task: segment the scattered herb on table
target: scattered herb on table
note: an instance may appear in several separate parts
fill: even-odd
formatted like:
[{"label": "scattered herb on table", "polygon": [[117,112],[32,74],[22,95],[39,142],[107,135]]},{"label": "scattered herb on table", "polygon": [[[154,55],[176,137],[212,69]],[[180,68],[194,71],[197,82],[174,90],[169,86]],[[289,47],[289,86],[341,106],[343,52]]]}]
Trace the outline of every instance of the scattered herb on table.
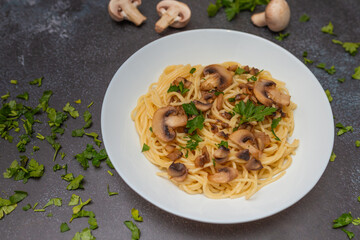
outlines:
[{"label": "scattered herb on table", "polygon": [[334,223],[332,227],[334,228],[338,228],[346,226],[351,223],[352,223],[353,219],[353,218],[350,212],[349,213],[345,213],[343,214],[338,218],[332,221],[334,222]]},{"label": "scattered herb on table", "polygon": [[141,235],[139,228],[131,221],[125,221],[124,223],[128,229],[132,232],[132,240],[136,240],[140,239],[140,233]]},{"label": "scattered herb on table", "polygon": [[354,233],[349,231],[345,229],[341,229],[342,231],[346,233],[349,239],[355,238],[353,237],[355,236]]},{"label": "scattered herb on table", "polygon": [[355,56],[357,52],[357,50],[360,46],[360,43],[344,42],[334,39],[331,41],[335,44],[341,45],[347,53],[348,52],[351,56]]},{"label": "scattered herb on table", "polygon": [[305,50],[303,53],[303,55],[304,63],[307,64],[312,64],[313,62],[314,61],[307,58],[308,54]]},{"label": "scattered herb on table", "polygon": [[278,41],[282,41],[290,35],[290,33],[284,33],[286,34],[280,33],[279,34],[279,35],[274,38],[278,40]]},{"label": "scattered herb on table", "polygon": [[306,14],[305,13],[299,18],[299,22],[308,22],[310,19],[310,17]]},{"label": "scattered herb on table", "polygon": [[333,101],[333,97],[332,97],[330,92],[328,88],[327,90],[326,88],[325,93],[327,97],[329,102],[331,103]]},{"label": "scattered herb on table", "polygon": [[17,205],[17,203],[21,201],[27,197],[28,196],[27,192],[21,191],[13,191],[15,192],[11,197],[10,195],[9,199],[0,198],[0,218],[1,220],[4,216],[9,214],[16,209]]},{"label": "scattered herb on table", "polygon": [[97,228],[98,228],[97,220],[96,220],[94,212],[90,211],[82,210],[77,213],[72,215],[72,217],[69,222],[72,222],[74,219],[84,217],[89,217],[88,222],[90,229],[95,230]]},{"label": "scattered herb on table", "polygon": [[326,64],[324,63],[320,63],[315,67],[325,70],[328,74],[332,75],[336,73],[336,70],[334,65],[333,64],[330,68],[326,68]]},{"label": "scattered herb on table", "polygon": [[29,211],[27,210],[31,209],[31,206],[32,205],[29,204],[25,205],[22,209],[25,211]]},{"label": "scattered herb on table", "polygon": [[86,228],[81,231],[83,232],[77,232],[73,238],[71,239],[74,240],[94,240],[96,239],[92,234],[90,229],[88,228]]},{"label": "scattered herb on table", "polygon": [[91,198],[90,197],[87,201],[83,202],[82,201],[81,197],[80,199],[79,197],[80,203],[80,204],[74,207],[73,208],[73,214],[77,214],[81,211],[83,207],[87,205],[91,202]]},{"label": "scattered herb on table", "polygon": [[44,77],[40,77],[42,78],[37,78],[29,82],[30,85],[38,85],[39,88],[42,84],[42,81]]},{"label": "scattered herb on table", "polygon": [[352,75],[353,80],[354,79],[360,80],[360,66],[357,67],[357,69],[356,67],[354,71],[356,72]]},{"label": "scattered herb on table", "polygon": [[60,226],[60,231],[61,233],[69,231],[70,229],[66,222],[63,222]]},{"label": "scattered herb on table", "polygon": [[321,28],[321,30],[323,33],[327,33],[331,35],[335,35],[333,31],[334,28],[332,23],[330,21],[329,24]]},{"label": "scattered herb on table", "polygon": [[109,196],[117,195],[120,193],[116,192],[111,192],[109,189],[109,183],[107,186],[107,191]]},{"label": "scattered herb on table", "polygon": [[332,152],[330,157],[330,161],[333,162],[335,161],[336,155],[334,152]]},{"label": "scattered herb on table", "polygon": [[345,82],[346,79],[344,78],[340,78],[336,80],[339,80],[337,81],[341,83]]},{"label": "scattered herb on table", "polygon": [[68,101],[63,109],[63,111],[69,113],[72,118],[77,119],[75,118],[79,117],[79,112],[77,111],[76,110],[73,106],[72,107]]},{"label": "scattered herb on table", "polygon": [[139,211],[137,209],[133,208],[131,210],[131,214],[134,220],[138,222],[143,222],[143,218],[139,215]]},{"label": "scattered herb on table", "polygon": [[82,175],[78,175],[77,177],[72,179],[69,184],[66,189],[69,190],[75,190],[80,188],[83,189],[82,181],[83,181],[84,176]]},{"label": "scattered herb on table", "polygon": [[49,200],[48,203],[42,208],[44,209],[49,206],[54,205],[60,207],[62,206],[62,199],[60,198],[53,198]]},{"label": "scattered herb on table", "polygon": [[106,149],[101,149],[98,153],[91,144],[87,144],[86,148],[83,152],[76,155],[75,157],[84,169],[85,171],[89,166],[89,165],[88,161],[92,160],[92,165],[95,167],[99,167],[101,163],[101,161],[109,159],[108,158],[108,156],[105,150]]},{"label": "scattered herb on table", "polygon": [[356,140],[355,143],[356,147],[360,147],[360,140]]},{"label": "scattered herb on table", "polygon": [[10,80],[10,83],[14,85],[17,85],[18,83],[18,81],[16,80]]},{"label": "scattered herb on table", "polygon": [[16,96],[17,98],[22,99],[28,101],[29,97],[29,96],[28,92],[23,92],[25,93]]},{"label": "scattered herb on table", "polygon": [[23,184],[27,182],[29,178],[39,178],[43,175],[44,171],[44,165],[38,163],[36,160],[32,159],[29,161],[28,166],[29,167],[25,168],[27,164],[27,157],[26,160],[21,162],[21,164],[19,164],[17,160],[14,160],[10,166],[10,167],[5,170],[7,171],[3,173],[4,178],[15,178],[13,179],[17,181],[19,180],[23,180]]},{"label": "scattered herb on table", "polygon": [[77,100],[73,101],[78,104],[81,104],[81,99],[79,99]]},{"label": "scattered herb on table", "polygon": [[68,204],[69,206],[73,206],[78,205],[80,198],[81,197],[75,194],[72,194],[71,198]]},{"label": "scattered herb on table", "polygon": [[340,123],[338,123],[335,125],[337,129],[338,127],[339,129],[337,133],[338,137],[339,136],[350,131],[353,132],[353,130],[354,130],[352,126],[346,126],[346,127],[342,124]]}]

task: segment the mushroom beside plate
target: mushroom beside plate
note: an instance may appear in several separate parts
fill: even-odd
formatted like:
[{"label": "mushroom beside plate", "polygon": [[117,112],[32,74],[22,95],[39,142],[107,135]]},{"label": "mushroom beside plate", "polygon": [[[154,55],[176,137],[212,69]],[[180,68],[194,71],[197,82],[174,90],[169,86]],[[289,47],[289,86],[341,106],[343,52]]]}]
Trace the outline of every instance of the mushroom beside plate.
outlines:
[{"label": "mushroom beside plate", "polygon": [[[289,207],[301,199],[313,188],[320,178],[329,162],[334,140],[334,128],[332,111],[323,89],[317,79],[303,63],[285,49],[265,39],[246,33],[235,31],[215,29],[202,29],[182,32],[164,37],[150,43],[139,50],[123,63],[114,76],[107,89],[102,106],[101,125],[104,143],[108,154],[115,168],[124,181],[136,192],[151,203],[168,212],[185,218],[208,223],[239,223],[252,221],[273,215]],[[295,129],[291,141],[296,138],[300,140],[300,144],[293,159],[293,163],[283,177],[263,188],[248,200],[243,198],[235,199],[210,199],[200,194],[196,195],[190,195],[184,192],[168,180],[156,175],[159,169],[148,161],[142,153],[139,138],[130,115],[131,110],[135,107],[139,97],[147,92],[151,83],[156,82],[166,66],[176,64],[199,64],[206,65],[225,62],[226,61],[236,61],[243,65],[247,65],[270,71],[273,77],[285,82],[291,96],[291,100],[298,106],[294,113],[295,123]],[[167,57],[153,58],[154,55]],[[132,83],[124,86],[124,82]]]}]

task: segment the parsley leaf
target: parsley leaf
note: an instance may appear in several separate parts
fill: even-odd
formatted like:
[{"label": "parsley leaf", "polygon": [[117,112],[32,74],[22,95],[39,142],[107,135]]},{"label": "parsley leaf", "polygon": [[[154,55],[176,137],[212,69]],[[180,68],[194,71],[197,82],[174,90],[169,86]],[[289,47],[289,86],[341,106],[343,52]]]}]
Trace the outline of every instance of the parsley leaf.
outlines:
[{"label": "parsley leaf", "polygon": [[186,125],[187,128],[189,128],[188,132],[189,134],[193,133],[196,129],[202,130],[204,126],[205,117],[201,114],[199,115],[198,115],[194,118],[188,121]]},{"label": "parsley leaf", "polygon": [[271,129],[271,131],[275,137],[275,140],[280,141],[280,138],[275,134],[274,130],[278,125],[281,120],[281,117],[280,117],[276,119],[274,119],[272,120]]},{"label": "parsley leaf", "polygon": [[[352,224],[356,226],[360,225],[360,218],[358,217],[357,219],[353,219]],[[360,197],[358,197],[358,201],[360,201]]]},{"label": "parsley leaf", "polygon": [[337,157],[335,153],[333,152],[332,151],[330,158],[330,162],[334,162],[336,157]]},{"label": "parsley leaf", "polygon": [[360,43],[344,42],[339,41],[339,40],[334,39],[331,41],[335,44],[338,44],[342,46],[346,52],[348,52],[351,56],[355,56],[359,47],[360,47]]},{"label": "parsley leaf", "polygon": [[341,83],[345,82],[346,79],[344,78],[340,78],[336,80],[339,80],[337,81]]},{"label": "parsley leaf", "polygon": [[44,77],[40,77],[42,78],[37,78],[32,81],[29,82],[30,85],[38,85],[39,88],[42,84],[42,81]]},{"label": "parsley leaf", "polygon": [[66,222],[63,222],[60,227],[60,231],[61,233],[69,231],[70,229]]},{"label": "parsley leaf", "polygon": [[336,69],[335,69],[334,65],[332,66],[328,69],[326,68],[326,64],[324,63],[319,63],[316,67],[324,70],[328,73],[332,75],[336,73]]},{"label": "parsley leaf", "polygon": [[355,143],[356,147],[360,147],[360,141],[358,140],[356,140]]},{"label": "parsley leaf", "polygon": [[29,204],[26,205],[22,208],[24,212],[25,211],[29,211],[27,210],[31,209],[31,205]]},{"label": "parsley leaf", "polygon": [[345,213],[343,214],[338,218],[332,221],[334,222],[334,223],[332,227],[334,228],[338,228],[341,227],[346,226],[352,222],[353,218],[350,212],[349,213]]},{"label": "parsley leaf", "polygon": [[60,207],[62,206],[62,199],[60,198],[53,198],[49,200],[48,203],[42,208],[44,209],[49,206],[54,205]]},{"label": "parsley leaf", "polygon": [[245,69],[243,69],[239,67],[235,70],[235,75],[240,75],[246,72]]},{"label": "parsley leaf", "polygon": [[39,164],[36,160],[32,159],[31,158],[28,165],[29,165],[27,169],[25,169],[26,165],[26,163],[19,165],[19,163],[15,159],[7,170],[6,168],[6,172],[3,173],[3,177],[6,178],[15,178],[13,179],[17,181],[19,180],[23,180],[23,184],[27,182],[29,178],[38,178],[42,176],[44,172],[44,165],[39,165]]},{"label": "parsley leaf", "polygon": [[72,131],[72,137],[82,137],[85,133],[84,128],[80,128],[82,129],[76,129]]},{"label": "parsley leaf", "polygon": [[78,205],[80,197],[78,195],[74,194],[72,194],[70,201],[68,204],[69,206],[73,206]]},{"label": "parsley leaf", "polygon": [[98,139],[98,135],[99,136],[97,133],[93,132],[89,133],[86,133],[84,134],[90,137],[93,137],[93,139],[96,145],[99,147],[101,146],[102,141]]},{"label": "parsley leaf", "polygon": [[194,103],[192,102],[191,102],[187,104],[182,104],[182,106],[185,112],[188,116],[194,115],[198,115],[199,113]]},{"label": "parsley leaf", "polygon": [[77,177],[72,180],[71,181],[69,185],[68,185],[66,189],[69,190],[75,190],[79,188],[83,188],[82,183],[81,183],[84,177],[83,175],[78,175]]},{"label": "parsley leaf", "polygon": [[10,80],[10,83],[16,85],[17,85],[18,81],[16,80]]},{"label": "parsley leaf", "polygon": [[328,99],[330,103],[334,100],[333,99],[329,90],[330,89],[326,89],[325,92]]},{"label": "parsley leaf", "polygon": [[338,130],[337,135],[339,136],[345,133],[350,131],[353,132],[353,130],[354,130],[352,126],[343,126],[343,124],[339,123],[338,122],[335,126],[337,127],[335,128],[339,128],[339,132]]},{"label": "parsley leaf", "polygon": [[252,76],[246,80],[249,81],[247,82],[252,81],[254,82],[258,80],[257,79],[255,76]]},{"label": "parsley leaf", "polygon": [[290,35],[290,33],[284,33],[286,34],[279,33],[279,35],[274,38],[278,40],[278,41],[282,41]]},{"label": "parsley leaf", "polygon": [[310,20],[310,18],[307,14],[303,14],[299,19],[300,22],[306,22]]},{"label": "parsley leaf", "polygon": [[336,35],[333,33],[333,25],[330,21],[329,24],[321,28],[321,30],[323,33],[327,33],[332,35]]},{"label": "parsley leaf", "polygon": [[28,92],[23,92],[25,93],[16,96],[17,98],[22,99],[28,101],[29,97],[29,96]]},{"label": "parsley leaf", "polygon": [[143,218],[139,215],[139,211],[136,209],[132,208],[131,210],[131,214],[134,220],[140,222],[144,221],[143,220]]},{"label": "parsley leaf", "polygon": [[342,231],[346,233],[349,239],[351,239],[355,236],[354,233],[349,231],[345,229],[341,229]]},{"label": "parsley leaf", "polygon": [[228,142],[227,141],[223,141],[223,140],[219,143],[221,144],[217,144],[215,145],[219,148],[222,146],[226,148],[230,148],[228,146]]},{"label": "parsley leaf", "polygon": [[6,100],[10,97],[10,93],[8,91],[7,94],[1,96],[1,99]]},{"label": "parsley leaf", "polygon": [[91,202],[91,198],[90,197],[87,201],[83,202],[82,201],[80,197],[79,198],[80,200],[80,204],[74,207],[73,208],[73,214],[78,214],[80,212],[83,207]]},{"label": "parsley leaf", "polygon": [[150,147],[146,144],[144,143],[142,148],[142,152],[144,152],[150,150]]},{"label": "parsley leaf", "polygon": [[196,71],[196,68],[192,68],[189,73],[192,74]]},{"label": "parsley leaf", "polygon": [[308,64],[312,64],[313,62],[313,61],[307,58],[308,53],[305,51],[304,50],[303,55],[304,63],[306,64],[310,63]]},{"label": "parsley leaf", "polygon": [[178,85],[174,85],[170,84],[170,86],[167,92],[169,93],[172,92],[180,92],[181,94],[182,95],[183,95],[191,89],[189,89],[185,88],[184,84],[181,80]]},{"label": "parsley leaf", "polygon": [[83,116],[85,123],[84,129],[89,128],[92,124],[92,114],[87,110],[86,110],[83,115]]},{"label": "parsley leaf", "polygon": [[353,80],[354,79],[360,80],[360,67],[359,65],[356,69],[355,67],[355,72],[352,76]]},{"label": "parsley leaf", "polygon": [[233,111],[241,116],[240,120],[240,124],[247,122],[255,121],[260,122],[264,120],[265,116],[267,116],[272,114],[278,109],[271,107],[265,107],[264,105],[260,105],[256,106],[252,101],[248,100],[245,105],[245,103],[241,100],[238,104],[237,103],[233,109]]},{"label": "parsley leaf", "polygon": [[111,192],[109,189],[109,183],[107,186],[107,191],[109,196],[117,195],[120,193],[116,192]]},{"label": "parsley leaf", "polygon": [[73,238],[72,240],[94,240],[96,239],[92,234],[90,229],[88,228],[86,228],[81,231],[83,232],[77,232]]},{"label": "parsley leaf", "polygon": [[15,191],[15,194],[14,194],[8,198],[10,199],[4,199],[0,197],[0,219],[1,219],[6,215],[10,214],[17,206],[17,203],[21,201],[28,196],[27,192],[21,191]]},{"label": "parsley leaf", "polygon": [[48,107],[48,103],[51,96],[53,94],[51,90],[47,90],[49,91],[44,91],[42,96],[39,100],[39,107],[43,109],[44,113],[46,111]]},{"label": "parsley leaf", "polygon": [[132,240],[136,240],[140,239],[140,231],[136,225],[131,221],[125,221],[124,223],[128,229],[132,232]]},{"label": "parsley leaf", "polygon": [[185,138],[189,138],[189,140],[188,140],[185,148],[189,149],[190,150],[195,150],[199,143],[200,142],[204,141],[203,140],[196,132],[194,135],[190,135]]},{"label": "parsley leaf", "polygon": [[94,167],[99,167],[101,163],[102,160],[108,159],[108,156],[105,149],[102,149],[98,152],[94,149],[92,145],[88,144],[87,144],[86,148],[83,152],[76,155],[75,157],[80,164],[81,164],[85,171],[89,166],[89,165],[88,161],[91,160]]},{"label": "parsley leaf", "polygon": [[75,108],[73,106],[72,107],[68,101],[63,109],[63,111],[69,113],[72,118],[77,119],[75,118],[79,117],[79,112],[75,110]]}]

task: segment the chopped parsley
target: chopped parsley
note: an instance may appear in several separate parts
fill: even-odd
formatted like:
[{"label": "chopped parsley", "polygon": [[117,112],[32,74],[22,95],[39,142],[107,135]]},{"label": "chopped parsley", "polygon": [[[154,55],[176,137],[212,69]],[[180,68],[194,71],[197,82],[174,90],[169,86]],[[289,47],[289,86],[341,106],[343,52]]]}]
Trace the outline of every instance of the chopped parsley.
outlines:
[{"label": "chopped parsley", "polygon": [[73,206],[78,205],[80,198],[78,195],[74,194],[72,194],[71,198],[68,204],[69,206]]},{"label": "chopped parsley", "polygon": [[150,132],[154,132],[153,131],[152,127],[149,128]]},{"label": "chopped parsley", "polygon": [[197,129],[202,130],[203,128],[205,119],[203,115],[201,114],[199,115],[198,115],[194,118],[188,121],[186,125],[187,128],[189,128],[188,132],[189,134],[193,133]]},{"label": "chopped parsley", "polygon": [[44,113],[46,111],[48,107],[48,103],[51,96],[53,94],[51,90],[46,90],[48,91],[44,91],[42,96],[39,100],[39,104],[38,106],[43,109]]},{"label": "chopped parsley", "polygon": [[274,38],[278,40],[278,41],[282,41],[290,35],[290,33],[284,33],[286,34],[280,33],[279,34],[279,35]]},{"label": "chopped parsley", "polygon": [[16,204],[24,199],[28,196],[27,192],[21,191],[14,191],[15,193],[7,199],[0,198],[0,219],[1,219],[6,215],[10,214],[17,206],[18,205]]},{"label": "chopped parsley", "polygon": [[97,228],[98,228],[97,220],[96,220],[94,212],[90,211],[89,211],[82,210],[77,213],[72,215],[72,217],[69,222],[72,222],[73,219],[84,217],[89,217],[88,221],[90,229],[95,230]]},{"label": "chopped parsley", "polygon": [[212,158],[212,162],[214,167],[216,166],[216,163],[215,158]]},{"label": "chopped parsley", "polygon": [[275,140],[280,141],[280,138],[276,135],[274,130],[278,125],[281,120],[281,117],[277,118],[272,120],[271,128],[271,131],[275,137]]},{"label": "chopped parsley", "polygon": [[253,82],[257,81],[257,77],[253,76],[249,77],[251,78],[247,78],[248,83],[249,81],[253,81]]},{"label": "chopped parsley", "polygon": [[246,72],[245,69],[243,69],[239,67],[237,67],[237,69],[235,71],[235,75],[240,75]]},{"label": "chopped parsley", "polygon": [[143,218],[139,215],[139,211],[137,209],[133,208],[131,210],[131,214],[134,220],[138,222],[143,222]]},{"label": "chopped parsley", "polygon": [[146,144],[144,143],[142,148],[142,152],[144,152],[150,150],[150,147]]},{"label": "chopped parsley", "polygon": [[334,162],[336,157],[337,157],[335,153],[333,152],[332,151],[330,158],[330,162]]},{"label": "chopped parsley", "polygon": [[331,35],[335,35],[333,31],[333,25],[330,21],[329,24],[321,28],[321,30],[323,33],[327,33]]},{"label": "chopped parsley", "polygon": [[228,98],[228,101],[231,102],[235,102],[235,98]]},{"label": "chopped parsley", "polygon": [[10,94],[8,91],[7,94],[1,96],[2,101],[3,100],[7,100],[10,96]]},{"label": "chopped parsley", "polygon": [[113,173],[109,170],[107,171],[109,175],[113,176]]},{"label": "chopped parsley", "polygon": [[345,229],[341,229],[342,231],[346,233],[349,239],[355,238],[353,237],[355,236],[354,233],[349,231]]},{"label": "chopped parsley", "polygon": [[136,240],[140,239],[140,233],[141,235],[139,228],[131,221],[125,221],[124,223],[128,229],[132,232],[132,240]]},{"label": "chopped parsley", "polygon": [[196,132],[195,134],[187,136],[185,137],[190,139],[188,140],[185,148],[189,149],[190,150],[195,150],[197,147],[200,141],[201,143],[203,140]]},{"label": "chopped parsley", "polygon": [[308,22],[310,19],[310,17],[306,14],[305,13],[299,18],[299,22]]},{"label": "chopped parsley", "polygon": [[29,82],[30,85],[38,85],[39,88],[42,84],[42,81],[44,77],[40,77],[42,78],[37,78],[32,81]]},{"label": "chopped parsley", "polygon": [[239,12],[248,10],[252,12],[253,10],[254,12],[255,7],[259,5],[264,5],[268,4],[270,0],[256,0],[258,1],[250,0],[233,1],[227,0],[216,0],[215,4],[211,3],[209,5],[207,9],[208,16],[210,17],[214,17],[218,12],[223,7],[226,14],[227,21],[231,21]]},{"label": "chopped parsley", "polygon": [[328,68],[327,70],[326,65],[325,63],[320,63],[315,67],[325,70],[328,74],[332,75],[336,73],[336,69],[335,68],[333,64],[330,68]]},{"label": "chopped parsley", "polygon": [[109,189],[109,183],[107,186],[107,191],[109,196],[117,195],[120,193],[116,192],[111,192]]},{"label": "chopped parsley", "polygon": [[176,85],[170,84],[170,86],[167,92],[167,93],[174,92],[180,92],[181,94],[182,95],[183,95],[191,89],[189,89],[185,88],[184,84],[181,80],[181,83],[180,81],[178,85]]},{"label": "chopped parsley", "polygon": [[182,104],[182,106],[185,112],[188,116],[194,115],[198,115],[199,113],[194,103],[192,102],[191,102],[187,104]]},{"label": "chopped parsley", "polygon": [[101,146],[102,141],[98,139],[99,134],[98,136],[98,134],[94,132],[88,133],[85,132],[85,135],[93,138],[94,143],[99,147]]},{"label": "chopped parsley", "polygon": [[72,107],[68,101],[63,109],[63,111],[69,113],[72,118],[77,119],[75,118],[79,117],[79,112],[77,111],[76,110],[73,106]]},{"label": "chopped parsley", "polygon": [[341,83],[345,82],[346,79],[344,78],[340,78],[336,80],[339,80],[337,81]]},{"label": "chopped parsley", "polygon": [[304,63],[307,64],[312,64],[313,62],[313,61],[307,58],[308,53],[305,51],[304,50],[303,55]]},{"label": "chopped parsley", "polygon": [[[73,176],[69,179],[70,181],[70,182],[66,189],[69,190],[75,190],[80,188],[83,189],[82,181],[84,177],[83,175],[78,175],[75,179]],[[63,179],[65,180],[64,177]]]},{"label": "chopped parsley", "polygon": [[339,129],[337,133],[338,137],[339,136],[345,133],[350,131],[353,132],[353,130],[354,130],[352,126],[343,126],[343,124],[339,123],[338,123],[335,125],[337,129],[338,127]]},{"label": "chopped parsley", "polygon": [[196,68],[191,68],[190,73],[191,74],[193,74],[196,70]]},{"label": "chopped parsley", "polygon": [[357,69],[356,67],[354,71],[356,72],[352,75],[353,80],[354,79],[360,80],[360,66],[357,67]]},{"label": "chopped parsley", "polygon": [[102,160],[104,160],[108,159],[108,156],[105,149],[101,149],[98,153],[91,144],[87,144],[86,148],[83,152],[76,155],[75,157],[84,169],[85,171],[89,166],[89,165],[88,161],[92,160],[92,165],[95,167],[99,167],[101,163]]},{"label": "chopped parsley", "polygon": [[331,103],[333,101],[333,97],[332,97],[330,92],[328,88],[327,90],[326,88],[325,93],[327,97],[329,102]]},{"label": "chopped parsley", "polygon": [[215,96],[219,96],[221,94],[225,95],[224,94],[224,92],[220,91],[216,91],[214,92]]},{"label": "chopped parsley", "polygon": [[217,144],[215,145],[219,148],[222,146],[226,148],[228,148],[228,142],[227,141],[223,141],[223,140],[219,143],[221,144]]},{"label": "chopped parsley", "polygon": [[356,147],[360,147],[360,141],[358,140],[356,140],[355,143]]},{"label": "chopped parsley", "polygon": [[29,211],[27,210],[31,209],[31,205],[29,204],[26,205],[22,208],[24,212],[25,211]]},{"label": "chopped parsley", "polygon": [[334,39],[331,41],[335,44],[341,45],[347,53],[348,52],[351,56],[355,56],[359,47],[360,47],[360,42],[358,43],[346,42],[342,42],[338,40]]},{"label": "chopped parsley", "polygon": [[334,222],[334,223],[332,227],[334,228],[338,228],[346,226],[352,222],[353,220],[353,218],[350,212],[349,213],[345,213],[343,214],[338,218],[332,221]]},{"label": "chopped parsley", "polygon": [[[358,217],[357,219],[353,219],[352,224],[356,226],[360,225],[360,218]],[[360,198],[359,200],[360,197],[358,197],[358,201],[360,202]]]},{"label": "chopped parsley", "polygon": [[28,92],[23,92],[25,93],[16,96],[17,98],[22,99],[28,101],[29,97],[29,96]]},{"label": "chopped parsley", "polygon": [[81,99],[79,99],[77,100],[73,101],[78,104],[81,104]]},{"label": "chopped parsley", "polygon": [[18,81],[16,80],[10,80],[10,83],[16,85],[18,84]]},{"label": "chopped parsley", "polygon": [[74,240],[94,240],[96,239],[92,234],[90,229],[88,228],[86,228],[81,231],[83,232],[77,232],[73,238],[71,239]]},{"label": "chopped parsley", "polygon": [[53,198],[49,200],[48,203],[41,209],[44,209],[49,206],[54,205],[60,207],[62,206],[62,199],[60,198]]},{"label": "chopped parsley", "polygon": [[61,233],[69,231],[70,229],[66,222],[63,222],[60,226],[60,231]]},{"label": "chopped parsley", "polygon": [[240,125],[246,122],[248,122],[255,121],[260,122],[264,120],[265,116],[271,115],[278,109],[271,107],[266,107],[263,105],[259,105],[257,106],[250,100],[246,102],[246,104],[242,101],[241,100],[238,104],[237,103],[233,109],[233,111],[241,116],[240,119]]},{"label": "chopped parsley", "polygon": [[89,108],[95,103],[93,101],[86,107]]},{"label": "chopped parsley", "polygon": [[48,142],[50,145],[51,143],[51,145],[55,151],[53,158],[53,160],[54,162],[58,153],[61,148],[61,145],[59,143],[55,142],[56,137],[57,138],[56,134],[52,134],[54,135],[48,136],[45,138]]},{"label": "chopped parsley", "polygon": [[40,165],[36,160],[32,159],[30,160],[28,164],[28,168],[25,168],[27,164],[27,157],[26,160],[22,161],[20,165],[19,164],[16,159],[13,161],[9,168],[6,169],[6,172],[3,173],[4,178],[15,178],[13,179],[17,181],[19,180],[23,180],[23,184],[27,182],[29,178],[39,178],[43,175],[44,171],[44,165]]},{"label": "chopped parsley", "polygon": [[77,214],[81,211],[83,207],[87,205],[91,202],[91,198],[90,197],[87,201],[83,202],[82,201],[82,200],[79,196],[80,204],[74,207],[73,208],[73,214]]}]

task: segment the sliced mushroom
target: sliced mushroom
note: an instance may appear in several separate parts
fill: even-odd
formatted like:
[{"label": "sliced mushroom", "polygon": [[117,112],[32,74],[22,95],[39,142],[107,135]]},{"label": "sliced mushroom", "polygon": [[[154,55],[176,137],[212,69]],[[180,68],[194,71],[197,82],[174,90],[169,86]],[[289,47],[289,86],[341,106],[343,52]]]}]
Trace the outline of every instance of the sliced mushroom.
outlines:
[{"label": "sliced mushroom", "polygon": [[194,164],[195,162],[195,167],[203,167],[205,164],[206,163],[210,162],[210,157],[206,147],[205,145],[202,149],[202,155],[201,155],[196,158]]},{"label": "sliced mushroom", "polygon": [[170,144],[167,145],[164,147],[165,149],[168,153],[172,153],[176,148],[176,146],[172,145],[168,145]]},{"label": "sliced mushroom", "polygon": [[263,168],[263,167],[260,161],[252,157],[253,158],[250,158],[245,165],[245,168],[250,171],[251,170],[259,170]]},{"label": "sliced mushroom", "polygon": [[223,108],[224,96],[223,94],[219,94],[219,96],[217,98],[217,102],[216,107],[218,111],[222,110]]},{"label": "sliced mushroom", "polygon": [[183,155],[183,153],[178,149],[175,150],[169,154],[167,155],[167,159],[168,158],[173,161],[174,161],[181,158]]},{"label": "sliced mushroom", "polygon": [[214,65],[209,65],[204,68],[203,73],[205,77],[205,81],[200,84],[201,91],[202,90],[207,90],[207,91],[215,89],[219,91],[223,91],[224,90],[231,85],[233,81],[233,77],[230,71],[229,71],[224,67],[220,65],[216,64],[212,64]]},{"label": "sliced mushroom", "polygon": [[208,178],[208,180],[216,183],[227,183],[233,180],[238,176],[238,172],[237,169],[229,167],[225,167],[223,168],[219,168],[217,173],[209,175]]},{"label": "sliced mushroom", "polygon": [[223,112],[219,114],[226,119],[230,120],[233,116],[233,115],[227,112]]},{"label": "sliced mushroom", "polygon": [[229,149],[223,146],[221,146],[214,152],[213,156],[216,162],[217,163],[221,164],[227,161],[228,161],[229,157],[230,151]]},{"label": "sliced mushroom", "polygon": [[141,0],[110,0],[108,7],[108,11],[111,18],[116,21],[118,22],[122,21],[126,19],[132,22],[137,26],[140,26],[146,19],[146,17],[142,15],[138,9],[137,10],[137,6],[141,5]]},{"label": "sliced mushroom", "polygon": [[250,154],[256,158],[256,159],[260,159],[261,153],[261,151],[257,148],[256,147],[255,137],[254,136],[249,130],[245,129],[239,129],[231,134],[229,137],[231,141],[232,141],[239,146],[250,151]]},{"label": "sliced mushroom", "polygon": [[226,69],[233,72],[235,72],[237,70],[238,66],[239,65],[235,64],[230,66]]},{"label": "sliced mushroom", "polygon": [[265,150],[263,149],[268,146],[271,142],[270,138],[266,133],[262,132],[255,132],[254,135],[256,139],[258,146],[259,150],[261,151]]},{"label": "sliced mushroom", "polygon": [[259,80],[255,82],[253,93],[254,92],[255,96],[259,101],[260,102],[266,106],[270,106],[274,103],[280,107],[284,106],[288,106],[290,103],[290,96],[284,93],[280,92],[280,90],[276,88],[276,83],[270,80],[262,79]]},{"label": "sliced mushroom", "polygon": [[229,137],[230,136],[222,131],[221,131],[217,133],[216,134],[216,135],[227,140]]},{"label": "sliced mushroom", "polygon": [[182,77],[178,77],[173,81],[173,85],[174,85],[178,86],[180,82],[183,82],[185,88],[189,88],[191,86],[192,82],[187,80],[188,79],[186,79]]},{"label": "sliced mushroom", "polygon": [[244,149],[240,151],[236,154],[236,156],[237,158],[247,161],[250,159],[250,153],[248,149]]},{"label": "sliced mushroom", "polygon": [[212,123],[210,123],[211,127],[211,132],[214,133],[218,133],[218,128],[216,124]]},{"label": "sliced mushroom", "polygon": [[187,4],[178,1],[172,0],[164,0],[158,3],[156,8],[158,13],[161,18],[156,22],[155,27],[155,31],[159,33],[163,32],[168,26],[170,26],[176,28],[181,28],[186,26],[190,20],[191,16],[191,11]]},{"label": "sliced mushroom", "polygon": [[203,100],[209,103],[212,103],[216,97],[215,93],[212,90],[211,92],[205,91],[201,91],[202,97]]},{"label": "sliced mushroom", "polygon": [[187,122],[187,117],[185,113],[182,108],[179,107],[179,108],[171,106],[166,106],[168,107],[163,107],[158,109],[154,114],[152,121],[152,126],[153,132],[159,140],[166,142],[169,142],[175,139],[176,135],[176,133],[174,129],[178,127],[182,127],[186,126]]},{"label": "sliced mushroom", "polygon": [[185,180],[187,176],[188,172],[186,167],[184,164],[180,163],[175,163],[173,162],[169,167],[167,170],[168,175],[172,177],[172,179],[178,182],[181,182]]},{"label": "sliced mushroom", "polygon": [[285,0],[271,0],[269,4],[266,7],[265,11],[263,12],[257,13],[252,16],[251,19],[254,25],[261,27],[268,26],[268,27],[271,31],[278,32],[284,30],[288,25],[290,21],[290,8],[288,4]]},{"label": "sliced mushroom", "polygon": [[212,103],[204,103],[200,101],[196,100],[193,101],[193,102],[196,108],[201,111],[204,112],[208,110],[212,107]]}]

